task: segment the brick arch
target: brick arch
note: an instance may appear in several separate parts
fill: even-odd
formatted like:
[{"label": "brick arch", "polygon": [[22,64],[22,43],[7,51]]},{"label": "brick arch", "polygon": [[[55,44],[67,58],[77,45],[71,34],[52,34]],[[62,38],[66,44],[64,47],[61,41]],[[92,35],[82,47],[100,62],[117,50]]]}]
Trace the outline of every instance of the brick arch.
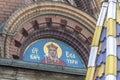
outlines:
[{"label": "brick arch", "polygon": [[49,2],[45,1],[47,2],[43,1],[45,2],[34,3],[23,7],[14,12],[10,18],[8,19],[6,24],[4,28],[3,29],[3,33],[6,33],[4,34],[8,33],[12,35],[13,35],[17,34],[15,33],[16,31],[22,24],[23,23],[27,20],[28,20],[33,17],[45,14],[58,14],[69,17],[77,21],[82,24],[92,32],[94,31],[94,27],[96,22],[96,20],[87,14],[82,11],[71,6],[67,5],[63,3],[57,2],[51,2],[47,1]]},{"label": "brick arch", "polygon": [[[90,41],[87,41],[92,35],[94,29],[95,23],[96,22],[95,19],[91,18],[90,16],[83,12],[78,10],[78,9],[75,8],[68,5],[62,3],[54,2],[56,4],[53,4],[53,2],[44,2],[41,4],[42,3],[37,3],[26,6],[25,7],[18,10],[12,15],[3,29],[3,33],[8,34],[10,35],[6,35],[5,45],[4,47],[5,57],[9,58],[13,58],[12,57],[10,53],[11,48],[12,49],[14,49],[15,46],[12,47],[11,45],[13,45],[15,43],[17,44],[18,48],[15,48],[16,52],[19,52],[18,50],[21,50],[20,46],[22,45],[19,40],[17,40],[15,39],[20,39],[19,38],[18,35],[22,35],[21,34],[19,34],[22,28],[24,32],[25,31],[29,31],[27,30],[26,29],[26,23],[32,23],[32,21],[37,20],[38,22],[37,18],[42,17],[40,18],[44,17],[43,19],[44,23],[49,23],[49,19],[45,21],[45,17],[44,16],[50,17],[51,15],[56,16],[60,19],[62,20],[63,18],[63,22],[64,24],[64,18],[67,22],[68,21],[69,24],[66,25],[72,27],[72,29],[70,28],[68,28],[66,32],[71,33],[71,34],[69,34],[70,36],[74,31],[75,29],[78,30],[81,28],[83,29],[83,32],[79,31],[81,32],[79,34],[83,36],[81,37],[80,35],[79,37],[84,39],[85,37],[85,40],[82,40],[88,42]],[[87,57],[84,57],[87,59],[83,61],[87,62],[84,64],[87,64],[88,56],[89,55],[87,51]],[[23,42],[27,39],[24,35],[20,36],[23,37]],[[85,47],[90,45],[88,44],[83,47],[85,51],[86,50],[88,49],[85,49],[89,47]],[[59,24],[62,24],[60,21],[59,19],[58,22]],[[75,23],[74,27],[72,24],[71,24],[69,23]],[[29,33],[28,35],[31,35],[31,31],[30,33],[28,32]],[[18,54],[16,53],[15,55],[19,55],[19,53]],[[25,35],[27,35],[28,34],[26,32]],[[56,19],[55,21],[58,21]],[[83,43],[82,41],[80,42]],[[57,22],[55,22],[56,24]],[[31,26],[30,24],[29,26]],[[16,41],[13,41],[15,40],[16,40]],[[53,17],[52,18],[53,20]],[[80,27],[81,26],[83,27]],[[33,27],[32,28],[33,30]],[[34,30],[33,31],[34,33]]]},{"label": "brick arch", "polygon": [[57,15],[44,15],[37,17],[25,23],[17,33],[16,35],[9,37],[11,36],[6,37],[5,48],[5,56],[8,58],[14,58],[19,57],[21,60],[22,54],[23,54],[26,47],[32,42],[39,39],[50,38],[56,39],[64,42],[74,48],[77,52],[82,58],[82,59],[86,66],[87,64],[87,60],[88,60],[90,44],[91,40],[88,38],[92,37],[92,33],[81,24],[75,21],[63,16]]}]

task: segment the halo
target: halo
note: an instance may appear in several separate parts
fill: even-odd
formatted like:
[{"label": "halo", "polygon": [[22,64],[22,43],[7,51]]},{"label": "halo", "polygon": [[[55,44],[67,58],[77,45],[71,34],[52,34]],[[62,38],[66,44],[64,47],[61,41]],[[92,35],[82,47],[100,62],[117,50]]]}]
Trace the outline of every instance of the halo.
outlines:
[{"label": "halo", "polygon": [[48,55],[48,50],[47,46],[51,44],[51,43],[58,47],[57,50],[58,57],[59,59],[62,55],[62,49],[61,48],[57,43],[53,42],[47,42],[44,46],[44,52],[47,57]]}]

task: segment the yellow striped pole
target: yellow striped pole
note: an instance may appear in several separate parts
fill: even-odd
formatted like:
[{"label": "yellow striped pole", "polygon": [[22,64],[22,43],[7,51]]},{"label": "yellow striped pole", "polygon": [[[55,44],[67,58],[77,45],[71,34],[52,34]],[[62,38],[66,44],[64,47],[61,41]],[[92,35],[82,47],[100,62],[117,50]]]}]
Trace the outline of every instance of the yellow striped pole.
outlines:
[{"label": "yellow striped pole", "polygon": [[95,32],[93,37],[91,51],[90,50],[90,55],[88,64],[88,68],[86,78],[86,80],[93,80],[94,79],[95,67],[95,63],[97,55],[99,43],[101,33],[105,18],[108,4],[107,2],[103,2],[101,11],[98,19]]},{"label": "yellow striped pole", "polygon": [[118,0],[117,7],[117,13],[116,16],[117,14],[116,20],[120,25],[120,0]]},{"label": "yellow striped pole", "polygon": [[108,6],[107,21],[108,19],[107,32],[107,37],[106,52],[106,67],[105,76],[105,80],[116,80],[117,68],[117,62],[116,51],[117,47],[116,42],[116,2],[118,1],[114,0],[109,0],[108,3],[109,5]]}]

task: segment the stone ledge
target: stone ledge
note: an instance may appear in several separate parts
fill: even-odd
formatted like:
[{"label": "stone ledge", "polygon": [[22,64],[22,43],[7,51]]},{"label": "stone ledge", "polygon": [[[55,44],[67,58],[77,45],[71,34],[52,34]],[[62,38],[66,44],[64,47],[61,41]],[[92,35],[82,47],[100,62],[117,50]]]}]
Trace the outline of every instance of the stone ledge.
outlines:
[{"label": "stone ledge", "polygon": [[30,69],[37,70],[42,70],[55,72],[66,73],[71,74],[82,75],[86,75],[86,69],[75,68],[71,67],[66,67],[54,65],[49,65],[37,63],[27,62],[21,61],[21,60],[7,59],[0,58],[0,65],[3,66],[15,67],[22,68]]},{"label": "stone ledge", "polygon": [[83,74],[82,76],[78,75],[69,74],[59,73],[46,71],[38,70],[25,69],[16,67],[12,67],[0,66],[0,80],[85,80],[85,76]]}]

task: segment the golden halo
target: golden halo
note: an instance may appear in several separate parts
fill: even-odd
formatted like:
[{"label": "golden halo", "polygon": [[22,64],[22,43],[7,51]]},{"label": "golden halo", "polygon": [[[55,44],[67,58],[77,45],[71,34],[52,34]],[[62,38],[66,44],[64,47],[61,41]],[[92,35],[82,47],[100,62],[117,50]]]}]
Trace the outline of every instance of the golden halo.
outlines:
[{"label": "golden halo", "polygon": [[48,55],[48,50],[47,46],[51,44],[51,43],[57,47],[58,47],[57,50],[58,57],[59,59],[62,55],[62,49],[61,48],[57,43],[53,42],[47,42],[44,46],[44,52],[47,57]]}]

